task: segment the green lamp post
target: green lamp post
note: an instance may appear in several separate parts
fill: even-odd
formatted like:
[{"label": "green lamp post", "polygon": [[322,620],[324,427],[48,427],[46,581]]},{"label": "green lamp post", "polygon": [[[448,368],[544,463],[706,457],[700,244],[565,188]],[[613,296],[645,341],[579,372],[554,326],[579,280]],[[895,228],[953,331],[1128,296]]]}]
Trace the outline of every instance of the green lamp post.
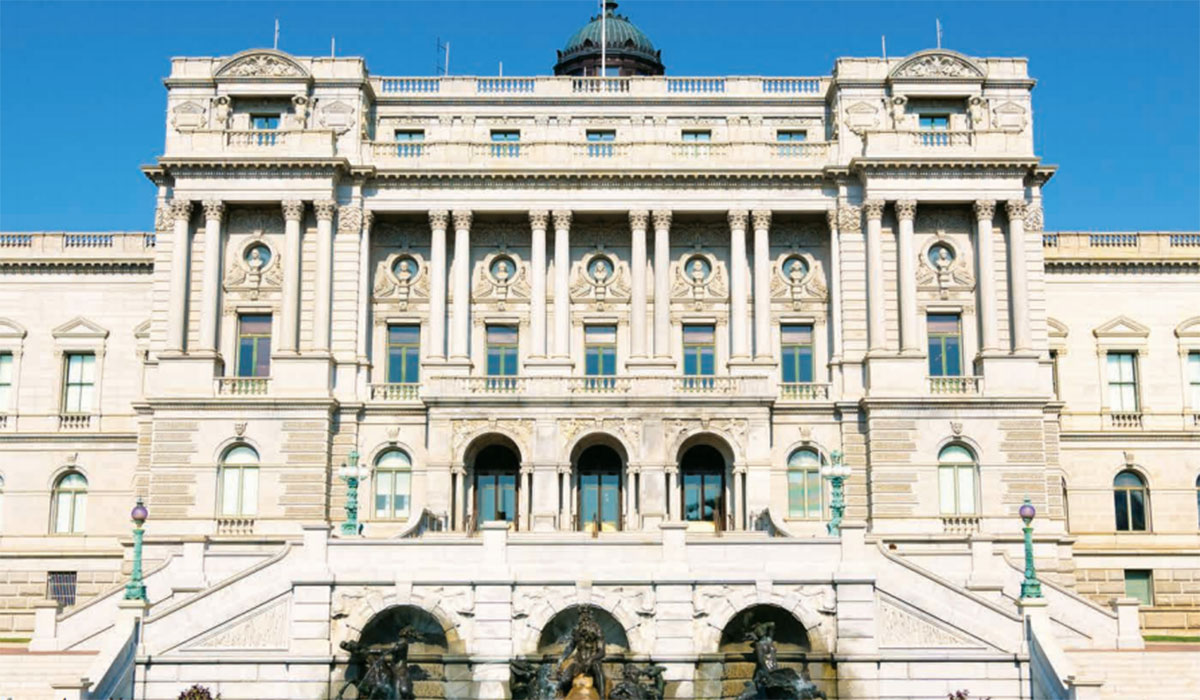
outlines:
[{"label": "green lamp post", "polygon": [[821,470],[822,476],[831,480],[831,502],[830,506],[831,514],[830,520],[827,525],[828,534],[832,536],[839,536],[845,509],[844,492],[844,483],[850,472],[850,468],[843,463],[843,454],[841,450],[834,450],[831,454],[831,463],[822,466]]},{"label": "green lamp post", "polygon": [[346,521],[342,523],[341,528],[342,535],[354,535],[358,533],[358,488],[360,481],[366,477],[366,471],[358,462],[359,457],[356,447],[348,454],[348,462],[344,462],[339,471],[339,476],[346,481],[348,489],[345,507],[346,513]]},{"label": "green lamp post", "polygon": [[140,496],[131,512],[131,518],[135,525],[133,531],[134,543],[131,580],[125,585],[124,600],[138,600],[147,601],[146,589],[143,580],[142,552],[143,546],[143,524],[148,518],[148,511],[144,505]]},{"label": "green lamp post", "polygon": [[1024,539],[1025,565],[1024,578],[1021,585],[1021,598],[1042,598],[1041,586],[1036,574],[1034,559],[1032,539],[1032,528],[1031,523],[1036,514],[1036,510],[1027,497],[1019,509],[1019,514],[1024,524]]}]

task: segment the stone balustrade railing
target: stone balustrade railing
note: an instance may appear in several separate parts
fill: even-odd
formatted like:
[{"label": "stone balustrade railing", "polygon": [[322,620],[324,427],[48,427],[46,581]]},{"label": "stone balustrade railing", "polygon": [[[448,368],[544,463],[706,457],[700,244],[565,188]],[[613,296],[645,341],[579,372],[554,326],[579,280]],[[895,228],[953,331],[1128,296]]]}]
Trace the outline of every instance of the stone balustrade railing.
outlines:
[{"label": "stone balustrade railing", "polygon": [[753,397],[765,400],[775,398],[770,378],[765,376],[637,376],[569,377],[547,376],[473,377],[430,377],[424,381],[420,398],[435,401],[440,398],[473,397],[542,397],[558,399],[568,395],[577,398],[619,395],[629,397],[671,397],[692,396]]},{"label": "stone balustrade railing", "polygon": [[433,97],[496,96],[566,97],[577,95],[590,97],[610,95],[615,98],[656,96],[682,98],[695,96],[707,98],[723,96],[738,97],[753,96],[791,100],[804,96],[823,99],[830,84],[830,77],[775,77],[753,76],[718,77],[655,76],[635,77],[574,77],[568,76],[498,77],[448,76],[444,77],[372,77],[371,83],[377,98]]},{"label": "stone balustrade railing", "polygon": [[239,517],[219,516],[216,520],[216,534],[226,536],[250,535],[254,533],[255,518],[251,517]]},{"label": "stone balustrade railing", "polygon": [[1111,412],[1107,414],[1107,427],[1114,429],[1125,430],[1139,430],[1143,428],[1142,412]]},{"label": "stone balustrade railing", "polygon": [[221,377],[216,379],[216,395],[221,396],[264,396],[268,394],[270,383],[270,377]]},{"label": "stone balustrade railing", "polygon": [[822,401],[829,400],[831,384],[826,383],[815,383],[811,382],[797,383],[785,383],[779,384],[781,401]]},{"label": "stone balustrade railing", "polygon": [[942,515],[941,519],[943,526],[943,532],[947,534],[960,535],[972,534],[980,531],[981,523],[981,517],[977,515]]},{"label": "stone balustrade railing", "polygon": [[377,141],[369,143],[366,151],[372,163],[381,168],[402,168],[473,167],[483,169],[527,169],[564,168],[576,169],[651,168],[658,170],[694,170],[698,168],[819,168],[832,158],[833,143],[825,142],[752,142],[706,143],[666,141],[594,142],[530,141],[518,142],[462,141],[420,143]]},{"label": "stone balustrade railing", "polygon": [[63,431],[81,431],[90,430],[93,425],[93,415],[86,413],[61,413],[58,418],[59,429]]},{"label": "stone balustrade railing", "polygon": [[961,396],[977,395],[982,394],[983,384],[983,376],[931,376],[926,378],[929,393],[933,395],[956,395]]},{"label": "stone balustrade railing", "polygon": [[370,398],[374,401],[419,401],[420,383],[381,383],[370,385]]},{"label": "stone balustrade railing", "polygon": [[156,234],[143,232],[33,232],[29,233],[0,233],[0,260],[32,263],[45,260],[64,260],[81,261],[88,260],[116,262],[129,260],[152,261],[156,242]]},{"label": "stone balustrade railing", "polygon": [[1028,136],[1019,131],[983,130],[937,131],[931,130],[889,130],[866,131],[862,155],[866,157],[896,157],[900,156],[923,157],[1000,155],[1015,157],[1033,157],[1032,142]]},{"label": "stone balustrade railing", "polygon": [[1043,254],[1048,264],[1105,264],[1121,262],[1183,262],[1189,264],[1200,264],[1200,233],[1192,232],[1048,232],[1042,234]]},{"label": "stone balustrade railing", "polygon": [[296,157],[327,158],[332,157],[336,154],[335,131],[323,129],[289,129],[267,130],[245,129],[198,129],[181,132],[169,142],[169,148],[164,157],[168,158],[185,154],[189,156],[264,157]]}]

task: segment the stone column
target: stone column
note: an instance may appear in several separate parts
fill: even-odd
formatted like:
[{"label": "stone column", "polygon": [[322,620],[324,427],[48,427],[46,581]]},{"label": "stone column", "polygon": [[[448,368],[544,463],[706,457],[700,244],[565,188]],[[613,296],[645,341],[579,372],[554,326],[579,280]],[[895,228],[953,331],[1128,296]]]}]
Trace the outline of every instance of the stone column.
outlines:
[{"label": "stone column", "polygon": [[646,276],[646,230],[649,219],[649,211],[637,210],[629,212],[631,231],[631,316],[630,320],[631,340],[631,357],[642,358],[647,357],[646,344],[646,319],[647,299]]},{"label": "stone column", "polygon": [[192,207],[191,200],[173,199],[170,205],[170,212],[174,225],[172,244],[169,298],[167,346],[169,351],[182,352],[185,347],[187,320],[186,315],[189,275],[189,254],[190,244],[189,225]]},{"label": "stone column", "polygon": [[917,320],[916,281],[914,265],[914,222],[917,205],[916,200],[901,200],[896,202],[895,209],[898,221],[898,253],[899,301],[901,328],[901,352],[908,354],[920,354]]},{"label": "stone column", "polygon": [[772,269],[769,246],[769,230],[772,214],[770,210],[755,210],[752,215],[754,231],[754,277],[753,286],[755,345],[754,353],[759,360],[772,358],[770,318],[771,301],[770,294],[770,277]]},{"label": "stone column", "polygon": [[749,341],[746,270],[747,266],[746,245],[746,230],[748,215],[747,210],[730,210],[728,214],[730,229],[730,281],[731,299],[730,303],[731,345],[731,359],[749,359]]},{"label": "stone column", "polygon": [[669,236],[672,214],[671,210],[658,210],[653,213],[655,233],[654,266],[655,297],[654,302],[654,355],[662,360],[671,357],[669,345],[670,313],[670,251]]},{"label": "stone column", "polygon": [[452,308],[451,353],[452,359],[463,360],[469,359],[468,342],[470,306],[470,270],[471,266],[469,237],[472,215],[471,210],[455,210],[453,214],[455,233],[454,262],[454,295]]},{"label": "stone column", "polygon": [[222,245],[222,220],[225,208],[222,200],[204,200],[205,228],[204,263],[202,283],[203,304],[201,308],[200,337],[200,350],[216,352],[217,342],[220,297]]},{"label": "stone column", "polygon": [[1024,200],[1008,200],[1005,205],[1009,223],[1008,258],[1011,284],[1010,297],[1012,308],[1012,347],[1015,352],[1032,350],[1030,319],[1029,314],[1029,296],[1025,247],[1024,219],[1026,211],[1026,204]]},{"label": "stone column", "polygon": [[446,232],[449,216],[447,210],[431,210],[429,214],[431,231],[430,280],[429,348],[426,354],[430,357],[440,359],[445,357],[445,327],[447,286],[446,281]]},{"label": "stone column", "polygon": [[842,327],[840,244],[839,209],[831,208],[826,211],[827,222],[830,232],[830,264],[829,279],[831,346],[831,360],[840,362],[843,348]]},{"label": "stone column", "polygon": [[993,220],[995,209],[995,200],[977,200],[974,204],[977,226],[978,284],[981,336],[981,351],[994,351],[998,349],[997,334],[997,320],[993,232]]},{"label": "stone column", "polygon": [[298,352],[298,317],[300,297],[301,257],[301,224],[304,212],[304,202],[297,200],[284,200],[282,204],[285,221],[285,236],[284,255],[281,262],[284,267],[281,314],[281,331],[279,345],[281,351],[294,354]]},{"label": "stone column", "polygon": [[886,330],[884,298],[884,268],[882,254],[881,231],[881,221],[884,208],[884,201],[872,199],[864,202],[863,207],[867,217],[867,238],[866,242],[868,303],[868,325],[869,351],[880,351],[886,349]]},{"label": "stone column", "polygon": [[336,202],[329,200],[319,200],[313,203],[317,221],[317,235],[315,301],[313,316],[313,346],[315,350],[328,352],[330,346],[331,330],[330,321],[331,317],[332,259],[332,231],[333,219],[336,208]]},{"label": "stone column", "polygon": [[546,277],[547,273],[546,256],[546,232],[549,215],[546,210],[534,210],[529,212],[531,227],[531,266],[532,270],[531,291],[531,349],[530,354],[534,357],[546,357]]},{"label": "stone column", "polygon": [[554,288],[554,331],[554,356],[561,358],[569,358],[570,310],[569,273],[570,269],[569,246],[569,232],[573,213],[569,210],[556,210],[553,214],[555,233],[554,261],[555,265]]},{"label": "stone column", "polygon": [[359,258],[358,265],[359,269],[358,278],[358,332],[356,340],[356,353],[358,361],[365,364],[368,356],[371,331],[370,316],[372,281],[371,277],[373,273],[370,262],[370,236],[374,218],[374,212],[365,209],[362,213],[358,254]]}]

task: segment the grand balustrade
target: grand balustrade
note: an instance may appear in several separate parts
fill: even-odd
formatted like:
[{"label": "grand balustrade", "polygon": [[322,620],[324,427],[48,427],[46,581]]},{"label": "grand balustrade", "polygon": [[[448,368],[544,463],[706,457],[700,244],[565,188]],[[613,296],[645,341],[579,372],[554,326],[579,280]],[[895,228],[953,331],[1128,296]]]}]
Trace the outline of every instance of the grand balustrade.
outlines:
[{"label": "grand balustrade", "polygon": [[154,233],[138,232],[37,232],[33,233],[0,233],[0,251],[6,264],[34,264],[40,261],[95,263],[152,263],[158,238]]},{"label": "grand balustrade", "polygon": [[810,97],[823,100],[831,81],[830,77],[775,77],[753,76],[718,77],[650,76],[624,77],[575,77],[569,76],[499,77],[448,76],[444,77],[372,77],[371,83],[377,98],[382,101],[397,98],[415,97],[516,96],[555,97],[586,96],[590,98],[609,95],[615,98],[640,97],[747,96],[777,98],[783,101],[794,100],[798,97]]},{"label": "grand balustrade", "polygon": [[1022,131],[992,130],[956,130],[952,131],[930,130],[889,130],[867,131],[864,135],[863,157],[944,157],[987,156],[1034,157],[1032,141]]},{"label": "grand balustrade", "polygon": [[334,130],[318,129],[197,129],[180,132],[177,138],[168,142],[168,150],[163,156],[168,158],[184,154],[189,156],[230,157],[292,157],[329,158],[336,155],[336,136]]},{"label": "grand balustrade", "polygon": [[1043,255],[1048,264],[1104,264],[1125,261],[1140,264],[1167,262],[1195,265],[1200,247],[1200,233],[1167,232],[1048,232],[1042,235]]},{"label": "grand balustrade", "polygon": [[[685,401],[691,398],[760,401],[775,400],[778,391],[773,378],[765,376],[433,376],[419,384],[375,384],[371,386],[371,400],[383,402],[409,402],[465,399],[470,398],[564,401],[587,399],[668,399]],[[828,386],[821,385],[825,389],[811,394],[814,400],[828,396]]]}]

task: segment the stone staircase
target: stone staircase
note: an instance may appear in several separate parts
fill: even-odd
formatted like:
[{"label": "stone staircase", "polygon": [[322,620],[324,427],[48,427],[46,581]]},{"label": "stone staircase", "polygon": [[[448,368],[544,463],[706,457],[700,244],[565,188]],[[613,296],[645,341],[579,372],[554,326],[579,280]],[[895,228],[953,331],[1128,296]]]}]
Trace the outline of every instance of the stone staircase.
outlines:
[{"label": "stone staircase", "polygon": [[64,695],[54,689],[59,686],[74,685],[77,689],[79,680],[97,657],[97,652],[92,651],[76,652],[33,652],[23,649],[0,649],[0,700],[59,700]]},{"label": "stone staircase", "polygon": [[1067,655],[1081,674],[1103,682],[1098,697],[1102,700],[1129,700],[1137,698],[1160,700],[1195,700],[1200,697],[1200,644],[1182,645],[1149,645],[1145,650],[1067,650]]}]

